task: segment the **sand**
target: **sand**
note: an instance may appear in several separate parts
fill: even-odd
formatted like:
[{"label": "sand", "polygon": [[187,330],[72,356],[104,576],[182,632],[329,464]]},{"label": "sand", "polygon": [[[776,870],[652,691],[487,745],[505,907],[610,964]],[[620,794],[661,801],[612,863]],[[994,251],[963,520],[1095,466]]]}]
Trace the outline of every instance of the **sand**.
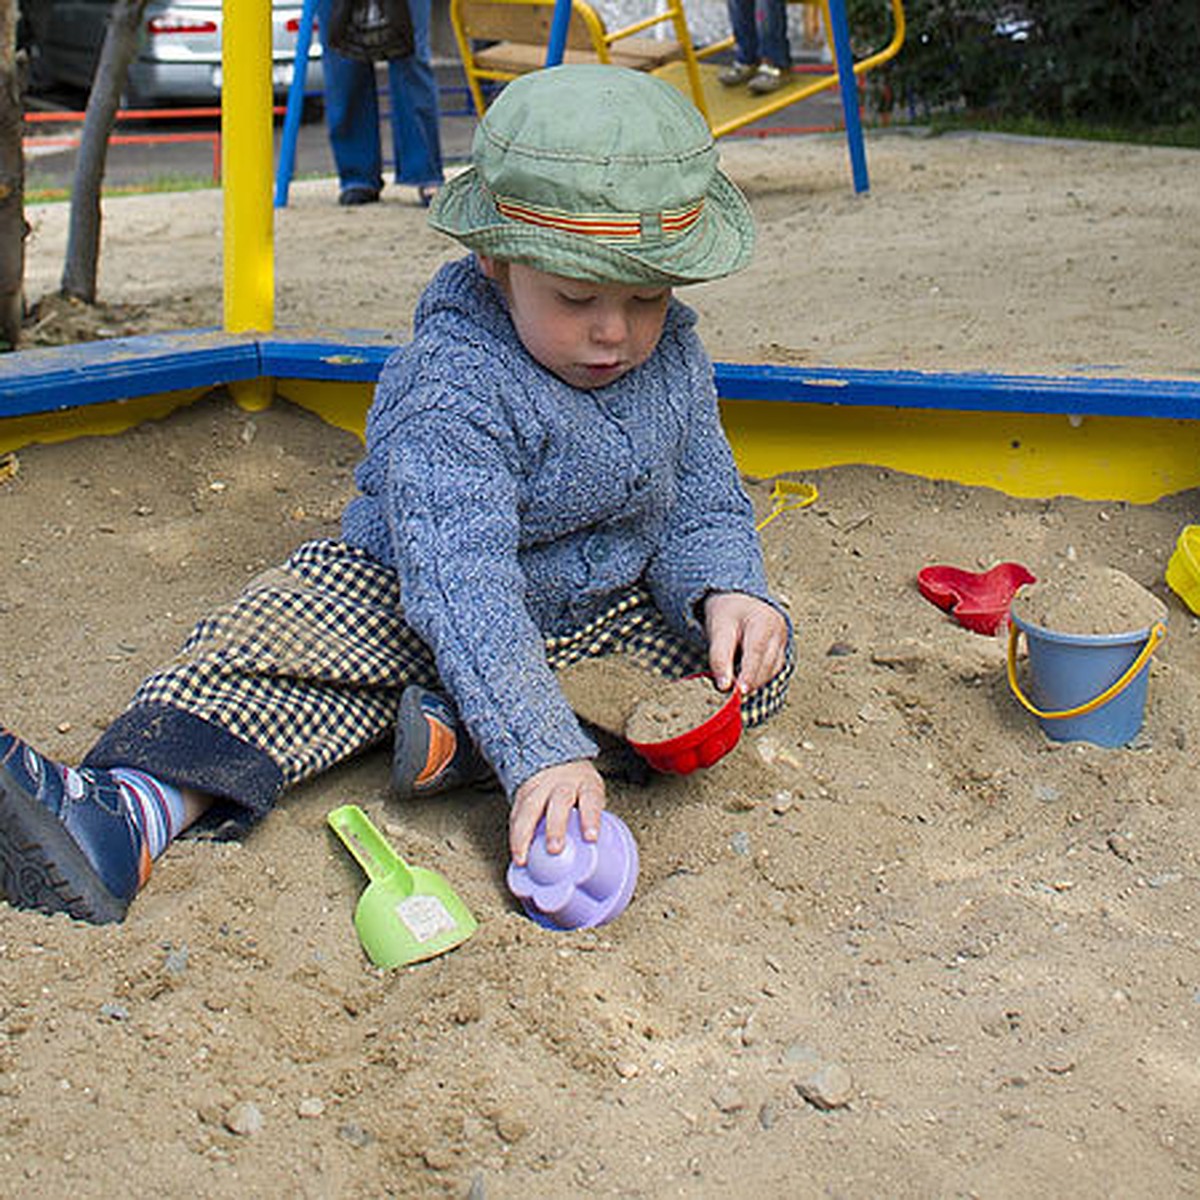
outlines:
[{"label": "sand", "polygon": [[[94,928],[0,908],[0,1152],[6,1196],[382,1197],[1194,1195],[1200,1189],[1197,731],[1200,727],[1200,625],[1162,583],[1175,534],[1200,508],[1194,492],[1147,504],[1028,499],[861,466],[804,473],[820,498],[763,530],[770,575],[799,628],[797,672],[787,710],[706,773],[611,785],[611,803],[639,841],[642,875],[627,913],[595,932],[549,933],[518,912],[504,886],[505,811],[494,795],[466,793],[404,806],[386,800],[387,752],[371,753],[300,790],[243,841],[182,840],[168,851],[122,927]],[[762,219],[762,250],[745,276],[688,292],[716,358],[830,365],[1195,377],[1200,205],[1194,152],[890,134],[870,139],[871,195],[857,198],[837,139],[729,143],[725,159]],[[251,417],[219,395],[117,438],[28,447],[0,493],[0,684],[5,720],[49,751],[73,761],[204,610],[307,537],[335,533],[358,443],[286,404]],[[931,561],[978,569],[1009,559],[1042,576],[1081,562],[1121,571],[1167,606],[1169,633],[1153,664],[1145,726],[1123,750],[1051,742],[1007,692],[1003,641],[969,632],[918,594],[915,572]],[[450,253],[400,192],[373,209],[338,210],[330,183],[301,184],[277,222],[279,323],[405,330],[421,282]],[[220,323],[220,198],[205,193],[107,202],[99,314],[43,309],[42,339]],[[364,879],[324,825],[326,812],[345,801],[363,804],[406,858],[446,874],[481,922],[475,938],[443,958],[388,974],[366,963],[350,921]],[[53,289],[61,269],[65,207],[30,211],[29,297]],[[769,483],[749,481],[759,511],[769,510]]]},{"label": "sand", "polygon": [[1056,564],[1056,569],[1019,590],[1011,604],[1012,614],[1025,622],[1056,633],[1088,637],[1109,637],[1140,633],[1167,619],[1166,606],[1147,589],[1122,571],[1090,561]]}]

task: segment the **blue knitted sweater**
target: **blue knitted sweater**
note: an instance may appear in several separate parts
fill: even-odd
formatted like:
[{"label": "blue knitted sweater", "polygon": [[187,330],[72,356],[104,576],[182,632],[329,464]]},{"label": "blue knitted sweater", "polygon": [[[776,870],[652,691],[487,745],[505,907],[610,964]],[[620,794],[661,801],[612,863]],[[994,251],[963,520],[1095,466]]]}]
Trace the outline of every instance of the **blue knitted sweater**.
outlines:
[{"label": "blue knitted sweater", "polygon": [[646,362],[611,385],[593,390],[573,389],[537,363],[522,347],[499,291],[469,257],[442,267],[424,292],[415,314],[413,340],[392,355],[383,369],[367,424],[366,455],[355,474],[359,491],[344,513],[343,536],[398,572],[406,619],[433,652],[441,679],[466,726],[509,794],[544,767],[596,754],[547,667],[543,639],[579,630],[634,584],[645,585],[673,629],[702,647],[705,636],[695,606],[710,590],[741,591],[769,600],[753,515],[720,424],[710,362],[697,337],[693,311],[672,299],[659,345]]}]

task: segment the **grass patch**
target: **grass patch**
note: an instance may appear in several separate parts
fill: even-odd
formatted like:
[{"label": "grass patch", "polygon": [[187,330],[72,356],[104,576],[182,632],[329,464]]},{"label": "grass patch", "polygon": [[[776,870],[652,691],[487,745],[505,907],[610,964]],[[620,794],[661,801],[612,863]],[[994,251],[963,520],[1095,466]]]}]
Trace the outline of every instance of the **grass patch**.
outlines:
[{"label": "grass patch", "polygon": [[[220,189],[222,184],[209,179],[192,176],[165,176],[118,185],[103,185],[102,197],[113,197],[170,192],[184,192]],[[70,199],[71,190],[69,186],[43,186],[38,183],[35,176],[27,176],[24,192],[24,201],[29,204],[62,202]],[[327,173],[319,171],[305,171],[293,176],[291,183],[296,184],[301,182],[331,178]],[[446,159],[447,165],[452,165],[455,159]]]},{"label": "grass patch", "polygon": [[[131,195],[194,191],[219,189],[221,185],[209,179],[181,176],[177,177],[165,176],[146,180],[118,185],[106,185],[102,187],[102,197],[117,197]],[[56,187],[39,186],[35,180],[26,182],[24,197],[25,203],[50,203],[70,200],[71,187]]]}]

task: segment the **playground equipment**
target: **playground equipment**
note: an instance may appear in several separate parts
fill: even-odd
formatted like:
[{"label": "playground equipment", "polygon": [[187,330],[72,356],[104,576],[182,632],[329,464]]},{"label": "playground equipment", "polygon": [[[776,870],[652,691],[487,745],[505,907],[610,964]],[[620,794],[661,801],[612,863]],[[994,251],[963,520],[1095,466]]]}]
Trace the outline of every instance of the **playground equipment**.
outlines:
[{"label": "playground equipment", "polygon": [[[477,114],[482,114],[487,104],[485,89],[491,83],[508,81],[553,62],[601,62],[650,72],[672,61],[682,61],[696,82],[694,94],[701,95],[694,49],[680,0],[669,0],[646,19],[609,32],[598,12],[584,0],[571,0],[561,50],[551,47],[551,34],[557,7],[556,0],[450,0],[449,12],[467,85]],[[638,36],[649,31],[665,33],[667,24],[673,36]]]},{"label": "playground equipment", "polygon": [[[691,38],[681,0],[666,0],[648,17],[611,31],[588,0],[570,0],[570,17],[561,62],[600,61],[652,72],[688,95],[704,115],[718,138],[839,84],[839,64],[852,59],[848,44],[844,53],[838,48],[835,24],[845,21],[844,0],[792,0],[816,8],[835,59],[828,69],[793,74],[778,91],[764,96],[719,85],[716,57],[734,46],[731,35],[697,50]],[[485,108],[484,85],[491,81],[506,81],[547,64],[548,41],[557,0],[450,0],[450,14],[466,78],[477,112]],[[905,17],[902,0],[879,0],[891,10],[892,36],[882,48],[851,63],[853,74],[858,77],[892,59],[904,45]],[[639,36],[656,29],[660,34],[668,24],[673,38]]]},{"label": "playground equipment", "polygon": [[[588,0],[450,0],[450,14],[469,91],[477,112],[484,112],[487,86],[557,62],[599,61],[651,72],[689,96],[706,119],[715,137],[724,136],[826,90],[839,87],[856,192],[867,191],[868,185],[855,80],[897,55],[905,38],[905,18],[902,0],[878,0],[889,7],[893,34],[883,47],[855,62],[851,48],[844,0],[798,0],[818,8],[834,58],[829,69],[791,73],[780,90],[761,97],[744,88],[724,88],[717,80],[720,67],[713,59],[734,45],[730,36],[697,50],[692,41],[681,0],[660,0],[652,15],[610,31]],[[642,36],[649,32],[666,33],[668,25],[673,37]]]}]

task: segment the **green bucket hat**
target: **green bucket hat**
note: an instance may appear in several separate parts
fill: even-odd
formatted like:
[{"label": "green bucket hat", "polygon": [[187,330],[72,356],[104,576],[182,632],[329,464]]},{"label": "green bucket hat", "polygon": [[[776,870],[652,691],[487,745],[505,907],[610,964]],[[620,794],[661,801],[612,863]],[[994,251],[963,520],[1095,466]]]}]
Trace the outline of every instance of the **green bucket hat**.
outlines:
[{"label": "green bucket hat", "polygon": [[649,75],[613,65],[563,65],[527,74],[508,84],[483,117],[474,137],[471,166],[440,190],[429,215],[431,225],[479,253],[577,279],[635,285],[674,285],[718,278],[745,267],[753,248],[753,221],[744,197],[718,167],[715,143],[701,114],[679,91]]}]

